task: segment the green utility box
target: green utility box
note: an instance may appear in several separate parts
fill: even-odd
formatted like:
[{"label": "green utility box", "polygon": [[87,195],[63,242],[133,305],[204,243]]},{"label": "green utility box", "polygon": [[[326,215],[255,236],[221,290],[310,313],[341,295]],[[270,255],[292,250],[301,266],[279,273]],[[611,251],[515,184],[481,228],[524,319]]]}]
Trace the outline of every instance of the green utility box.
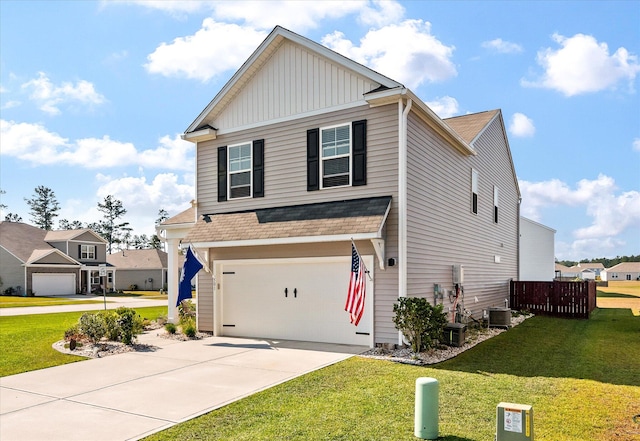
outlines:
[{"label": "green utility box", "polygon": [[500,402],[497,407],[497,420],[496,441],[534,441],[534,436],[533,411],[532,406],[512,403]]},{"label": "green utility box", "polygon": [[439,384],[437,379],[428,377],[421,377],[416,380],[415,405],[414,435],[420,439],[433,440],[438,439],[439,401]]}]

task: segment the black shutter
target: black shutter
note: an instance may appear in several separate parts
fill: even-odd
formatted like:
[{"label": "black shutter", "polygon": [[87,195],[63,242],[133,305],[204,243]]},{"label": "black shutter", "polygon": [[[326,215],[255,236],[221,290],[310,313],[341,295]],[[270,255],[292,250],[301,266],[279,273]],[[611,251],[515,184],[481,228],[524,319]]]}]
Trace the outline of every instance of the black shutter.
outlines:
[{"label": "black shutter", "polygon": [[253,141],[253,198],[264,197],[264,139]]},{"label": "black shutter", "polygon": [[314,191],[319,190],[319,146],[319,128],[307,130],[307,191]]},{"label": "black shutter", "polygon": [[223,146],[218,148],[218,202],[227,201],[227,146]]},{"label": "black shutter", "polygon": [[352,186],[359,186],[366,185],[366,164],[367,160],[366,151],[366,120],[359,121],[354,121],[352,124],[353,147],[352,158]]},{"label": "black shutter", "polygon": [[80,245],[78,245],[78,259],[81,259],[82,258],[81,249],[82,246]]}]

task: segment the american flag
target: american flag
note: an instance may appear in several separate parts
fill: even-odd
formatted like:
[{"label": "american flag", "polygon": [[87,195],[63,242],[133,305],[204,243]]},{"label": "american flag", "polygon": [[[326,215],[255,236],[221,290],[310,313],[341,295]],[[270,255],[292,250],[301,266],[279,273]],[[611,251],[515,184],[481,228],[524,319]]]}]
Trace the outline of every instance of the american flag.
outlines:
[{"label": "american flag", "polygon": [[345,309],[350,315],[350,319],[351,323],[357,326],[364,312],[366,285],[366,269],[362,260],[356,249],[354,244],[352,242],[352,264],[350,281]]}]

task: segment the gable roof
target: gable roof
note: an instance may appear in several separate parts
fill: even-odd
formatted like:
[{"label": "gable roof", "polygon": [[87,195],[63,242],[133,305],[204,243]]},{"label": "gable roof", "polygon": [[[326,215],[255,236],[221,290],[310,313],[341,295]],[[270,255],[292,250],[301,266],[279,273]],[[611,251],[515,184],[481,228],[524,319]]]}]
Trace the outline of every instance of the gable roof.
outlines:
[{"label": "gable roof", "polygon": [[626,272],[630,273],[632,272],[636,272],[640,273],[640,262],[622,262],[614,266],[605,270],[605,271],[610,272]]},{"label": "gable roof", "polygon": [[196,210],[197,209],[193,206],[180,213],[162,222],[159,226],[166,226],[171,225],[182,224],[195,223]]},{"label": "gable roof", "polygon": [[23,263],[27,262],[30,258],[34,250],[38,249],[49,250],[54,248],[44,241],[47,231],[41,229],[24,223],[16,222],[0,221],[0,245],[17,258]]},{"label": "gable roof", "polygon": [[604,265],[603,264],[598,262],[599,263],[579,263],[578,262],[577,267],[584,269],[604,269]]},{"label": "gable roof", "polygon": [[[41,264],[46,264],[46,265],[54,263],[57,264],[64,262],[69,265],[75,265],[80,266],[81,264],[69,256],[65,254],[61,251],[55,248],[48,249],[37,249],[33,251],[29,257],[24,263],[28,265]],[[52,261],[51,257],[58,258],[56,263]]]},{"label": "gable roof", "polygon": [[472,114],[458,116],[444,119],[444,122],[460,135],[464,141],[470,144],[480,135],[483,130],[499,112],[499,110],[492,110],[490,111],[485,111]]},{"label": "gable roof", "polygon": [[130,249],[111,254],[107,256],[107,262],[112,265],[118,270],[127,269],[160,269],[167,268],[168,257],[166,252],[158,249]]},{"label": "gable roof", "polygon": [[185,135],[200,131],[210,133],[216,129],[205,123],[234,99],[235,96],[250,80],[271,57],[285,40],[289,40],[334,62],[356,73],[373,80],[377,85],[374,89],[381,88],[385,89],[403,87],[401,84],[367,67],[341,55],[330,49],[280,26],[276,26],[266,38],[224,86],[207,106],[185,131]]},{"label": "gable roof", "polygon": [[84,228],[86,229],[66,230],[57,230],[47,231],[47,233],[44,240],[53,242],[60,241],[68,241],[81,238],[79,237],[88,234],[93,236],[98,242],[108,243],[106,240],[92,230]]}]

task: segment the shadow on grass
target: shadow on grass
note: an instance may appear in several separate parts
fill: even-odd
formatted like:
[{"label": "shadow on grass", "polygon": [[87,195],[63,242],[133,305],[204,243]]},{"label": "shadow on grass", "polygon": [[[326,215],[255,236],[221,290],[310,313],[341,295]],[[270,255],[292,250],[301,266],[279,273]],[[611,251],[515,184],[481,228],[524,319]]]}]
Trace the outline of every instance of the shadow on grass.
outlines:
[{"label": "shadow on grass", "polygon": [[638,296],[630,295],[631,294],[615,293],[606,293],[601,291],[597,291],[597,297],[600,298],[627,298],[638,299]]},{"label": "shadow on grass", "polygon": [[627,309],[600,309],[596,308],[588,320],[564,319],[540,316],[529,319],[510,330],[495,337],[452,359],[431,367],[438,369],[478,373],[508,374],[524,377],[542,377],[587,379],[611,384],[640,386],[640,363],[638,363],[638,343],[640,336],[640,317],[636,317]]}]

